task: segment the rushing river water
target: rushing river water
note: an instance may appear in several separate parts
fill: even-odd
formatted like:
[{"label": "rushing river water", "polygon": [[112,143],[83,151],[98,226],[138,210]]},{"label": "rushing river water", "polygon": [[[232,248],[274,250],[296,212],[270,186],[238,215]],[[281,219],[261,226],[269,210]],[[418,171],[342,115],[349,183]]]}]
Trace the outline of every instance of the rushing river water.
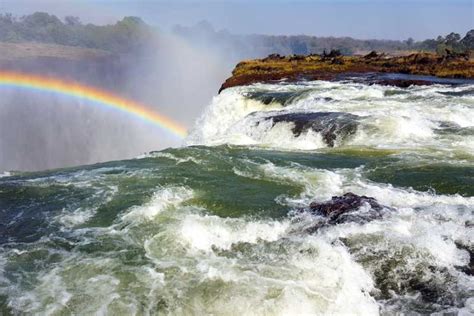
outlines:
[{"label": "rushing river water", "polygon": [[[104,314],[117,315],[180,314],[251,315],[436,313],[441,312],[464,315],[474,313],[474,84],[399,88],[350,82],[319,82],[294,84],[263,84],[227,89],[214,99],[186,141],[186,147],[155,152],[135,159],[45,172],[0,174],[0,314]],[[355,211],[357,220],[309,228],[323,221],[322,216],[307,211],[311,202],[323,202],[348,192],[373,197],[384,209],[381,216],[371,217],[368,204]]]}]

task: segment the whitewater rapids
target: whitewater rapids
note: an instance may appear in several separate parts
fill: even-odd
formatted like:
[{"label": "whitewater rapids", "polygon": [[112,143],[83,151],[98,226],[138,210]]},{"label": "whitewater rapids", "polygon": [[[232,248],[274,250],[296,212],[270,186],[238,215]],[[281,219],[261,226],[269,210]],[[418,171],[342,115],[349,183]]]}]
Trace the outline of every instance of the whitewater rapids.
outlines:
[{"label": "whitewater rapids", "polygon": [[[309,314],[354,315],[451,313],[461,315],[474,314],[474,84],[446,85],[400,88],[351,82],[318,82],[259,84],[227,89],[215,98],[195,126],[183,147],[151,153],[135,159],[74,168],[32,173],[2,173],[0,177],[0,314],[195,315],[304,315]],[[305,211],[312,201],[323,202],[348,192],[373,197],[386,209],[384,216],[361,222],[349,222],[324,226],[311,233],[307,232],[321,217]]]}]

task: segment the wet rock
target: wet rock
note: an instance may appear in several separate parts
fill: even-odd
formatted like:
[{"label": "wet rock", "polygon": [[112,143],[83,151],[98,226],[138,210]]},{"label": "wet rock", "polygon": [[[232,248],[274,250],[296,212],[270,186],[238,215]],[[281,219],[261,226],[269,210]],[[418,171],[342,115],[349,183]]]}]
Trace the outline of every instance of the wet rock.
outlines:
[{"label": "wet rock", "polygon": [[245,97],[259,101],[266,105],[273,104],[271,103],[276,103],[280,104],[284,106],[290,103],[299,97],[300,97],[306,93],[311,90],[301,90],[297,91],[253,91],[245,93]]},{"label": "wet rock", "polygon": [[462,136],[470,136],[474,135],[474,128],[472,127],[462,127],[458,124],[452,122],[446,121],[438,121],[438,127],[434,131],[438,134],[452,134]]},{"label": "wet rock", "polygon": [[421,86],[425,85],[425,86],[434,84],[435,83],[427,80],[421,80],[401,79],[384,79],[382,80],[377,80],[373,82],[368,83],[371,84],[375,84],[387,86],[393,86],[401,88],[407,88],[411,86]]},{"label": "wet rock", "polygon": [[293,134],[297,137],[310,129],[322,135],[323,139],[328,146],[334,147],[336,139],[343,139],[355,133],[358,126],[358,116],[351,114],[339,112],[314,112],[306,113],[288,113],[270,116],[265,119],[268,120],[272,120],[274,125],[283,122],[290,122],[294,124],[292,130]]},{"label": "wet rock", "polygon": [[[322,202],[314,202],[309,205],[309,210],[312,214],[322,216],[322,220],[318,221],[313,225],[305,230],[307,232],[312,233],[324,226],[344,223],[349,222],[356,222],[362,224],[372,220],[381,218],[385,214],[385,210],[391,210],[387,207],[385,207],[380,204],[373,197],[361,196],[350,192],[340,196],[333,196],[330,201]],[[363,211],[360,210],[364,207]]]},{"label": "wet rock", "polygon": [[[250,91],[243,94],[246,98],[259,101],[266,105],[269,105],[273,103],[277,103],[283,106],[289,105],[290,104],[299,98],[311,92],[311,89],[303,89],[305,90],[291,91]],[[328,97],[316,97],[315,100],[323,102],[329,102],[333,100],[332,98]]]},{"label": "wet rock", "polygon": [[456,97],[469,96],[473,96],[474,94],[474,89],[464,89],[466,90],[456,91],[439,91],[438,93],[448,96]]},{"label": "wet rock", "polygon": [[463,244],[461,241],[456,241],[455,243],[458,249],[460,249],[466,251],[469,255],[469,261],[466,266],[461,266],[455,267],[459,270],[470,276],[474,276],[474,246],[470,245]]},{"label": "wet rock", "polygon": [[[423,86],[432,85],[436,83],[436,79],[432,78],[425,77],[426,79],[423,79],[424,77],[416,76],[412,76],[408,74],[389,74],[376,73],[372,74],[351,74],[353,75],[342,74],[338,76],[338,79],[343,80],[347,78],[348,79],[359,83],[371,85],[377,84],[378,85],[399,87],[400,88],[407,88],[411,86]],[[437,80],[443,80],[442,78]]]},{"label": "wet rock", "polygon": [[362,205],[369,205],[373,209],[378,211],[383,208],[374,198],[365,196],[360,196],[356,194],[350,192],[340,196],[333,196],[330,201],[324,202],[323,203],[315,202],[311,203],[310,206],[311,212],[328,217],[333,220],[337,220],[342,214],[359,209]]}]

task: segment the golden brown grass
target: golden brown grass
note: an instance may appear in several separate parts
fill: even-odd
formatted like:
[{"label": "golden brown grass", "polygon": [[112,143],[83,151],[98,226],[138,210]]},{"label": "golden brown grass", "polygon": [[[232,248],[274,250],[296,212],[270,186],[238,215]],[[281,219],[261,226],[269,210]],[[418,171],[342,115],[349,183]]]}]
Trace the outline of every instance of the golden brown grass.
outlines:
[{"label": "golden brown grass", "polygon": [[332,58],[324,58],[318,55],[283,57],[268,57],[263,59],[247,60],[239,63],[235,68],[231,76],[223,85],[221,90],[232,86],[283,79],[296,80],[302,78],[315,80],[320,79],[333,79],[337,74],[346,73],[364,73],[371,72],[402,73],[453,78],[469,78],[474,79],[474,60],[461,57],[447,58],[430,53],[417,53],[404,56],[391,56],[382,55],[372,58],[361,56],[343,56]]}]

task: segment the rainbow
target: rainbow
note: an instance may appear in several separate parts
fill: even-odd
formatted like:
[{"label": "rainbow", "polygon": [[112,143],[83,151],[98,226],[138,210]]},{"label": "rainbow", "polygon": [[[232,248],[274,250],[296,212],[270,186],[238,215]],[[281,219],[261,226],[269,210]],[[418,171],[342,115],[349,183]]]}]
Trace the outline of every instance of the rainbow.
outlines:
[{"label": "rainbow", "polygon": [[29,89],[39,91],[51,92],[63,95],[77,98],[89,101],[93,104],[101,105],[106,108],[117,110],[134,116],[158,126],[167,131],[180,138],[184,138],[187,133],[186,128],[169,118],[163,115],[151,110],[142,104],[120,97],[109,92],[75,82],[32,74],[7,71],[0,71],[0,87],[11,87]]}]

